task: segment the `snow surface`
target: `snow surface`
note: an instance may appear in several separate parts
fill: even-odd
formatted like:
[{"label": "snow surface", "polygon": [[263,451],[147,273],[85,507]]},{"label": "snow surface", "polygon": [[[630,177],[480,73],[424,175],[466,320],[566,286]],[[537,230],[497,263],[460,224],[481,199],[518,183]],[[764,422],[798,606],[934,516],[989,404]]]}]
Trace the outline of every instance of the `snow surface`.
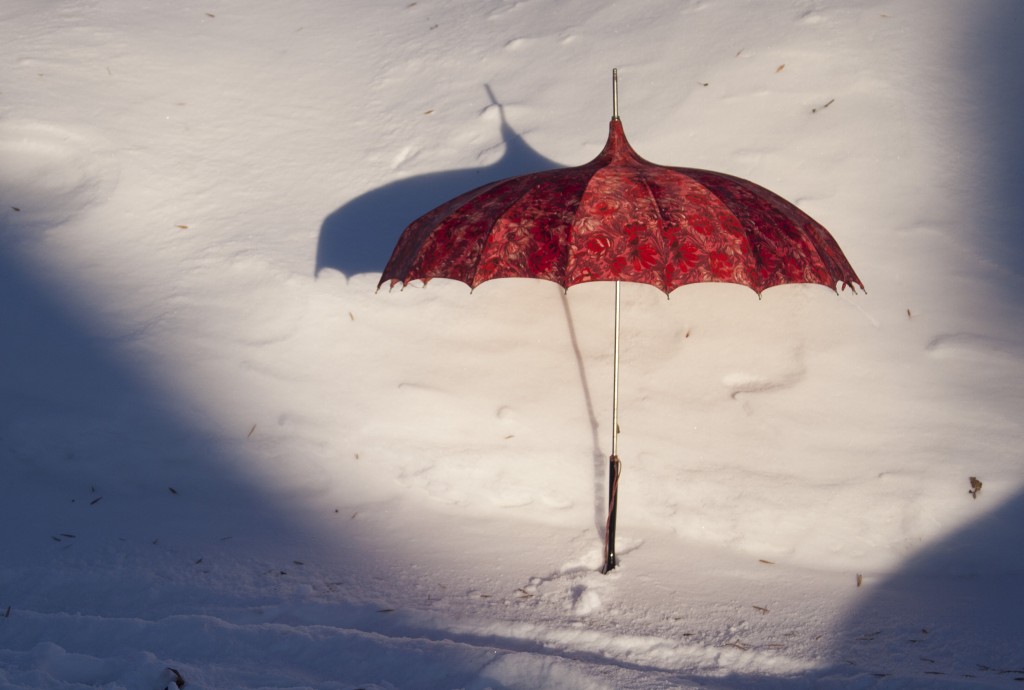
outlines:
[{"label": "snow surface", "polygon": [[[1024,386],[1024,169],[1023,4],[1015,1],[411,0],[157,2],[153,0],[5,0],[0,9],[0,688],[168,688],[175,668],[191,689],[352,688],[1011,688],[1024,679]],[[604,283],[562,290],[541,281],[492,281],[475,290],[447,281],[376,293],[376,280],[403,226],[436,203],[488,180],[592,159],[608,133],[611,67],[620,68],[620,110],[631,144],[649,161],[732,172],[790,198],[831,230],[869,289],[865,296],[800,285],[772,288],[760,299],[741,286],[693,285],[665,297],[649,286],[624,285],[621,413],[620,568],[599,575],[610,419],[612,287]]]}]

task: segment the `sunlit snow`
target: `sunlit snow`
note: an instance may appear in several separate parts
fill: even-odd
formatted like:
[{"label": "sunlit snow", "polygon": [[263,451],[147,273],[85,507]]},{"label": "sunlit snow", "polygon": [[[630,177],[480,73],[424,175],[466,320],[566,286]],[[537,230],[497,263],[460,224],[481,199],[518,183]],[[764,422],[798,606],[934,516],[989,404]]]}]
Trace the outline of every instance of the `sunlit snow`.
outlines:
[{"label": "sunlit snow", "polygon": [[[166,689],[180,677],[188,690],[322,689],[1015,688],[1024,677],[1024,309],[1023,5],[1012,0],[686,1],[426,0],[161,3],[118,0],[7,0],[0,9],[0,651],[0,689]],[[788,285],[757,294],[736,285],[694,285],[665,296],[650,286],[623,286],[618,569],[600,575],[611,409],[612,287],[503,279],[470,288],[444,280],[378,293],[380,273],[404,225],[449,197],[494,179],[591,160],[606,140],[613,66],[619,69],[619,110],[632,147],[653,163],[714,169],[749,179],[791,200],[830,230],[867,286],[867,295]]]}]

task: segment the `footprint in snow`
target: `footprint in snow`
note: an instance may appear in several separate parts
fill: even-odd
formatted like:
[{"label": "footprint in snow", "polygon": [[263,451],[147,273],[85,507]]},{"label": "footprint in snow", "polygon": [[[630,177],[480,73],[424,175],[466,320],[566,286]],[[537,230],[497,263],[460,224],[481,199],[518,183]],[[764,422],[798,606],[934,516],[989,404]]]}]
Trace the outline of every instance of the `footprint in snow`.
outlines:
[{"label": "footprint in snow", "polygon": [[600,608],[602,604],[601,598],[594,589],[582,584],[573,587],[572,592],[572,597],[571,610],[574,615],[581,616],[589,615]]}]

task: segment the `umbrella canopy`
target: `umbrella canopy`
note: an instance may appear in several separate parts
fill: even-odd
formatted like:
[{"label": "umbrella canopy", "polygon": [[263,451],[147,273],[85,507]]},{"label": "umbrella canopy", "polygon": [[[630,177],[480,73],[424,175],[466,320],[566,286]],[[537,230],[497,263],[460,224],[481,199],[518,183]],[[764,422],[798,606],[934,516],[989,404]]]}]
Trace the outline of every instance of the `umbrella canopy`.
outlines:
[{"label": "umbrella canopy", "polygon": [[592,281],[624,281],[650,284],[668,293],[682,285],[699,282],[727,282],[745,285],[758,292],[783,283],[817,283],[831,287],[863,285],[828,231],[800,209],[763,187],[731,175],[703,170],[655,165],[638,156],[626,139],[620,119],[612,119],[605,148],[593,161],[581,166],[525,175],[487,184],[448,201],[410,224],[401,236],[379,282],[394,284],[440,277],[462,281],[473,287],[494,278],[527,277],[551,280],[564,287]]},{"label": "umbrella canopy", "polygon": [[617,454],[618,424],[618,364],[621,281],[651,284],[667,294],[686,283],[725,282],[745,285],[757,292],[785,283],[815,283],[837,289],[864,287],[830,233],[800,209],[770,191],[744,179],[705,170],[657,165],[642,159],[628,143],[618,114],[617,71],[613,71],[613,114],[605,147],[595,159],[581,166],[529,174],[486,184],[452,199],[411,223],[403,232],[377,286],[445,278],[462,281],[473,287],[495,278],[524,277],[552,280],[565,288],[592,281],[615,281],[615,332],[613,362],[612,446],[609,461],[609,510],[605,533],[605,573],[616,566],[614,541],[620,461]]}]

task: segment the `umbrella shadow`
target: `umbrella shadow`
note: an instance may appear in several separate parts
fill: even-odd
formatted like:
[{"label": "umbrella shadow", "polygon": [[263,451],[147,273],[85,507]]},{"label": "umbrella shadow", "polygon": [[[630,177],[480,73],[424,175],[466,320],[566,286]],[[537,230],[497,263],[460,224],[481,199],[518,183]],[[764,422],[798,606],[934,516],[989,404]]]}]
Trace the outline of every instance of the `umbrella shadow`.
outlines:
[{"label": "umbrella shadow", "polygon": [[[315,274],[327,269],[334,269],[349,277],[361,273],[381,273],[403,229],[415,219],[449,199],[488,182],[563,166],[534,150],[508,123],[503,105],[497,101],[491,88],[485,85],[490,104],[499,108],[501,138],[506,150],[500,160],[488,166],[420,175],[394,182],[366,193],[346,203],[328,216],[321,225],[316,254]],[[602,452],[598,437],[599,426],[568,300],[563,291],[562,300],[573,351],[575,355],[593,440],[594,492],[594,518],[597,531],[603,538],[607,509],[604,480],[607,458]]]},{"label": "umbrella shadow", "polygon": [[602,452],[598,436],[599,422],[596,415],[590,386],[576,332],[574,321],[566,292],[562,291],[561,299],[572,348],[574,353],[591,429],[591,436],[593,448],[593,473],[594,501],[593,505],[595,528],[599,537],[604,538],[608,510],[605,479],[605,470],[608,460]]},{"label": "umbrella shadow", "polygon": [[315,274],[325,269],[334,269],[349,277],[361,273],[381,273],[403,229],[415,219],[449,199],[486,183],[505,178],[560,167],[558,163],[543,156],[534,149],[508,124],[503,107],[495,98],[490,86],[484,86],[492,104],[499,109],[501,137],[505,147],[504,156],[489,166],[424,174],[394,182],[366,193],[346,203],[326,217],[320,229],[315,264]]}]

